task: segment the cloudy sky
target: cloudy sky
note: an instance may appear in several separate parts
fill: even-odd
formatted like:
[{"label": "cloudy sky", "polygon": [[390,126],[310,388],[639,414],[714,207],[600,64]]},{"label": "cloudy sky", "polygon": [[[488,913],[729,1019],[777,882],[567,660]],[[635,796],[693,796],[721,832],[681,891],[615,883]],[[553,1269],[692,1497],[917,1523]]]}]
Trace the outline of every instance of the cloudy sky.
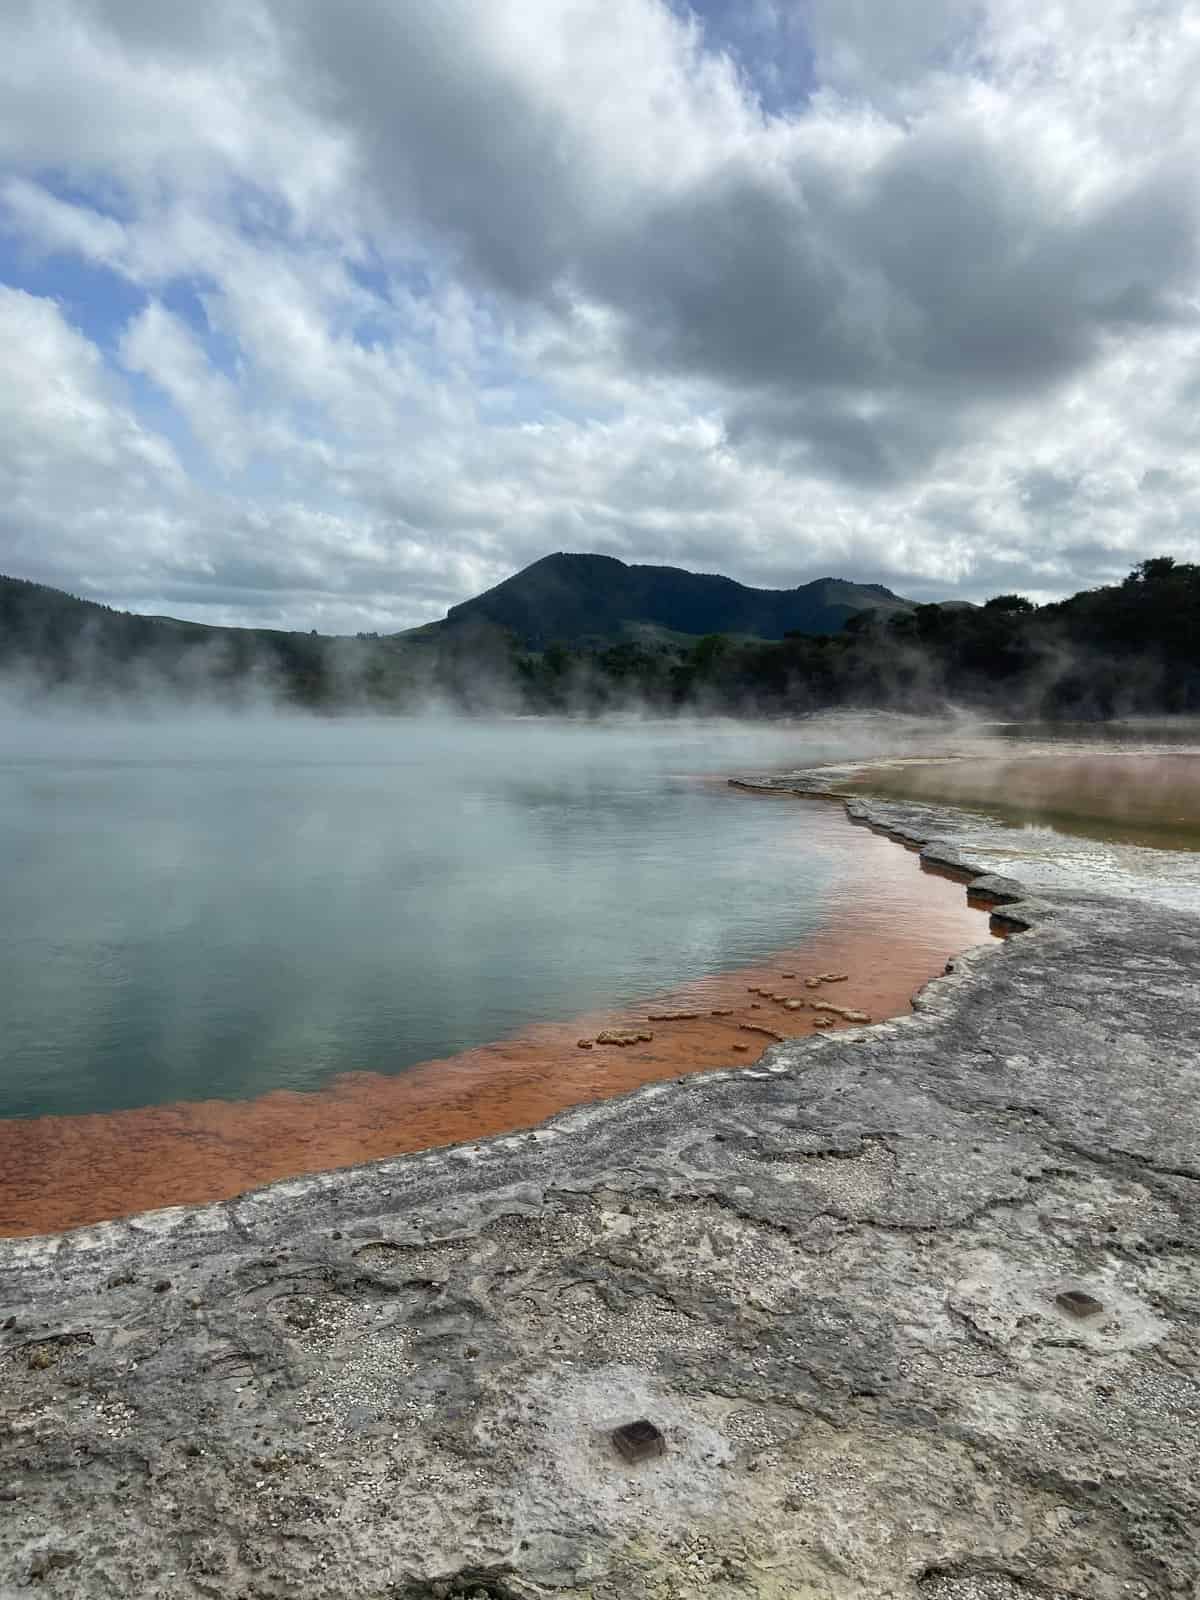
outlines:
[{"label": "cloudy sky", "polygon": [[424,621],[552,549],[592,550],[786,587],[827,573],[880,582],[922,599],[1020,590],[1043,599],[1112,579],[1148,553],[1200,559],[1200,0],[703,0],[697,7],[638,0],[4,0],[0,29],[0,569],[134,609],[254,625],[386,630]]}]

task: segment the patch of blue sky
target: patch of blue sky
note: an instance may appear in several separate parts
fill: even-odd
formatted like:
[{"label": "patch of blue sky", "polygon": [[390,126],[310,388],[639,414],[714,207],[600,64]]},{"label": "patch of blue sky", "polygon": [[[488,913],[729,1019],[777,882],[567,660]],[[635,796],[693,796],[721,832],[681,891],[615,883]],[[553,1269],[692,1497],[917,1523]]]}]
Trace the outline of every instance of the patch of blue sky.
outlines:
[{"label": "patch of blue sky", "polygon": [[152,379],[141,373],[122,368],[114,375],[142,427],[148,432],[166,440],[170,445],[184,471],[193,484],[216,489],[224,482],[224,475],[219,471],[206,448],[194,435],[187,421],[177,409],[169,397]]},{"label": "patch of blue sky", "polygon": [[767,114],[778,115],[804,107],[817,88],[814,54],[805,28],[801,0],[690,0],[672,0],[676,11],[700,19],[709,48],[726,52],[737,64]]},{"label": "patch of blue sky", "polygon": [[159,297],[164,307],[183,321],[204,352],[209,364],[236,383],[242,380],[242,363],[238,342],[211,322],[205,297],[219,292],[219,286],[212,280],[193,276],[174,279],[162,287]]},{"label": "patch of blue sky", "polygon": [[406,306],[428,302],[434,294],[434,281],[431,271],[423,262],[404,260],[389,264],[372,252],[368,260],[345,259],[343,264],[348,277],[363,296],[348,310],[344,331],[364,349],[385,348],[395,342],[400,319]]},{"label": "patch of blue sky", "polygon": [[284,197],[242,180],[234,180],[229,187],[227,196],[229,209],[239,233],[252,244],[295,244],[297,232],[292,211]]},{"label": "patch of blue sky", "polygon": [[119,273],[66,251],[45,255],[11,234],[0,232],[0,280],[9,286],[58,303],[67,321],[108,355],[112,354],[128,321],[146,304],[147,294]]},{"label": "patch of blue sky", "polygon": [[138,420],[147,430],[164,438],[170,443],[184,470],[194,483],[212,487],[223,481],[225,476],[214,462],[206,446],[195,436],[187,419],[177,408],[167,393],[144,373],[121,369],[120,380],[131,399]]},{"label": "patch of blue sky", "polygon": [[335,317],[332,331],[344,334],[365,351],[388,350],[396,341],[396,328],[394,314],[382,308],[376,312],[356,311],[347,315],[340,324]]},{"label": "patch of blue sky", "polygon": [[62,168],[48,167],[27,174],[30,180],[60,202],[86,210],[123,224],[131,223],[137,215],[137,207],[125,187],[110,175],[96,172],[88,182]]},{"label": "patch of blue sky", "polygon": [[344,264],[348,275],[354,283],[368,294],[390,305],[395,304],[397,286],[415,300],[428,300],[434,292],[434,276],[429,264],[421,260],[400,259],[388,264],[373,251],[367,260],[347,259]]},{"label": "patch of blue sky", "polygon": [[[348,278],[363,295],[358,307],[361,325],[366,338],[374,338],[377,329],[387,326],[395,328],[395,319],[416,308],[434,305],[440,288],[454,279],[453,263],[427,250],[399,252],[386,256],[371,243],[366,243],[362,257],[343,256],[342,264]],[[363,301],[377,303],[376,315],[363,315],[360,308]]]}]

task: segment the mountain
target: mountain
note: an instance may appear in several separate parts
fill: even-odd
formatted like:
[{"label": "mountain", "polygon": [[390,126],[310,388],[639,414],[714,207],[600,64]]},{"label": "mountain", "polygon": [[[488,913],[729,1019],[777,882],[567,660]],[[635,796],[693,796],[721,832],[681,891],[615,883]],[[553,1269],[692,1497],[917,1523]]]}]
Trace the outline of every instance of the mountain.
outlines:
[{"label": "mountain", "polygon": [[1053,719],[1200,713],[1200,567],[1165,556],[1142,560],[1122,582],[1039,607],[1017,594],[997,595],[978,608],[958,601],[916,606],[879,587],[826,578],[789,591],[757,591],[726,579],[659,567],[629,566],[607,557],[556,555],[537,563],[474,600],[453,608],[445,621],[397,635],[348,637],[207,625],[116,611],[38,584],[0,576],[0,704],[40,704],[61,692],[72,705],[284,705],[322,711],[396,712],[438,706],[485,714],[598,714],[632,707],[663,714],[795,715],[832,707],[885,708],[921,713],[965,706],[998,717]]},{"label": "mountain", "polygon": [[694,573],[667,566],[631,565],[604,555],[558,553],[543,558],[475,598],[450,608],[443,628],[468,622],[488,622],[510,630],[527,648],[540,649],[553,642],[576,646],[656,633],[696,636],[720,633],[769,640],[794,632],[823,636],[839,632],[849,616],[870,608],[887,615],[914,609],[913,604],[879,585],[862,585],[827,577],[787,591],[750,588],[726,577]]},{"label": "mountain", "polygon": [[366,641],[298,632],[217,626],[119,611],[40,584],[0,575],[0,678],[19,691],[71,690],[104,699],[166,692],[175,696],[245,700],[258,696],[279,697],[300,704],[325,704],[341,698],[343,686],[388,700],[405,687],[409,649],[390,640]]},{"label": "mountain", "polygon": [[[885,589],[827,578],[790,591],[753,590],[724,577],[699,575],[667,567],[631,566],[605,556],[556,554],[534,564],[486,593],[452,608],[444,621],[398,634],[349,637],[209,625],[120,611],[29,581],[0,576],[0,678],[8,692],[36,694],[61,690],[99,700],[161,695],[242,703],[265,699],[312,707],[362,705],[391,709],[432,696],[463,704],[540,704],[534,665],[549,644],[564,645],[589,661],[611,646],[652,661],[659,676],[682,664],[702,635],[725,633],[732,645],[781,640],[785,634],[836,635],[847,617],[873,607],[877,617],[907,615],[914,608]],[[624,656],[609,665],[629,670]]]}]

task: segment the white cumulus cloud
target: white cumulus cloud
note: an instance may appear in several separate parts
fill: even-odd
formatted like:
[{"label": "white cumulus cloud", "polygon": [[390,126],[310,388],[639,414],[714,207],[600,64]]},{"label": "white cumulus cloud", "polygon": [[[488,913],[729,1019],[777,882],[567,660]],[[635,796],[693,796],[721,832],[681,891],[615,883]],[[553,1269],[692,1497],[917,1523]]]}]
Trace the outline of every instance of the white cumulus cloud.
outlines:
[{"label": "white cumulus cloud", "polygon": [[1113,578],[1147,553],[1200,556],[1200,482],[1192,464],[1200,389],[1200,6],[1193,0],[1116,0],[1108,7],[1023,0],[809,0],[803,5],[669,7],[661,0],[341,0],[225,0],[199,8],[140,0],[17,0],[0,20],[0,326],[13,379],[0,402],[0,567],[126,604],[230,621],[374,630],[420,622],[552,548],[591,549],[784,585],[835,572],[926,597],[1019,589],[1046,597]]}]

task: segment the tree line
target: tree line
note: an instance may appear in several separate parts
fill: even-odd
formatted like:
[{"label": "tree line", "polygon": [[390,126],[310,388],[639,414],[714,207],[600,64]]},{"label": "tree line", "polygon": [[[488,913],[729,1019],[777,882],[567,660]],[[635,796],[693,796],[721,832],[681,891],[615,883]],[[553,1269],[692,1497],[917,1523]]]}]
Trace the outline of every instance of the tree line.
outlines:
[{"label": "tree line", "polygon": [[515,651],[516,668],[531,709],[554,711],[581,705],[599,710],[637,702],[659,710],[698,709],[737,714],[780,715],[843,707],[935,712],[954,706],[992,715],[1051,720],[1090,720],[1117,716],[1200,712],[1200,567],[1161,557],[1140,562],[1121,584],[1087,591],[1042,607],[1017,594],[998,595],[979,607],[931,604],[888,616],[866,611],[851,618],[840,634],[826,637],[791,633],[779,641],[745,641],[712,634],[685,648],[624,642],[598,652],[574,652],[559,644],[538,655]]},{"label": "tree line", "polygon": [[1200,712],[1200,567],[1163,556],[1141,561],[1120,584],[1097,588],[1042,607],[1017,594],[998,595],[981,606],[933,604],[894,614],[859,612],[834,636],[793,633],[772,641],[714,634],[693,640],[633,638],[583,649],[561,641],[533,651],[497,625],[463,622],[413,635],[340,637],[284,631],[216,628],[118,612],[33,584],[0,578],[0,673],[32,695],[64,691],[94,699],[161,693],[241,704],[253,697],[315,710],[408,711],[432,701],[468,711],[594,715],[638,706],[649,711],[778,716],[835,708],[883,708],[920,713],[959,707],[990,715],[1053,720]]}]

